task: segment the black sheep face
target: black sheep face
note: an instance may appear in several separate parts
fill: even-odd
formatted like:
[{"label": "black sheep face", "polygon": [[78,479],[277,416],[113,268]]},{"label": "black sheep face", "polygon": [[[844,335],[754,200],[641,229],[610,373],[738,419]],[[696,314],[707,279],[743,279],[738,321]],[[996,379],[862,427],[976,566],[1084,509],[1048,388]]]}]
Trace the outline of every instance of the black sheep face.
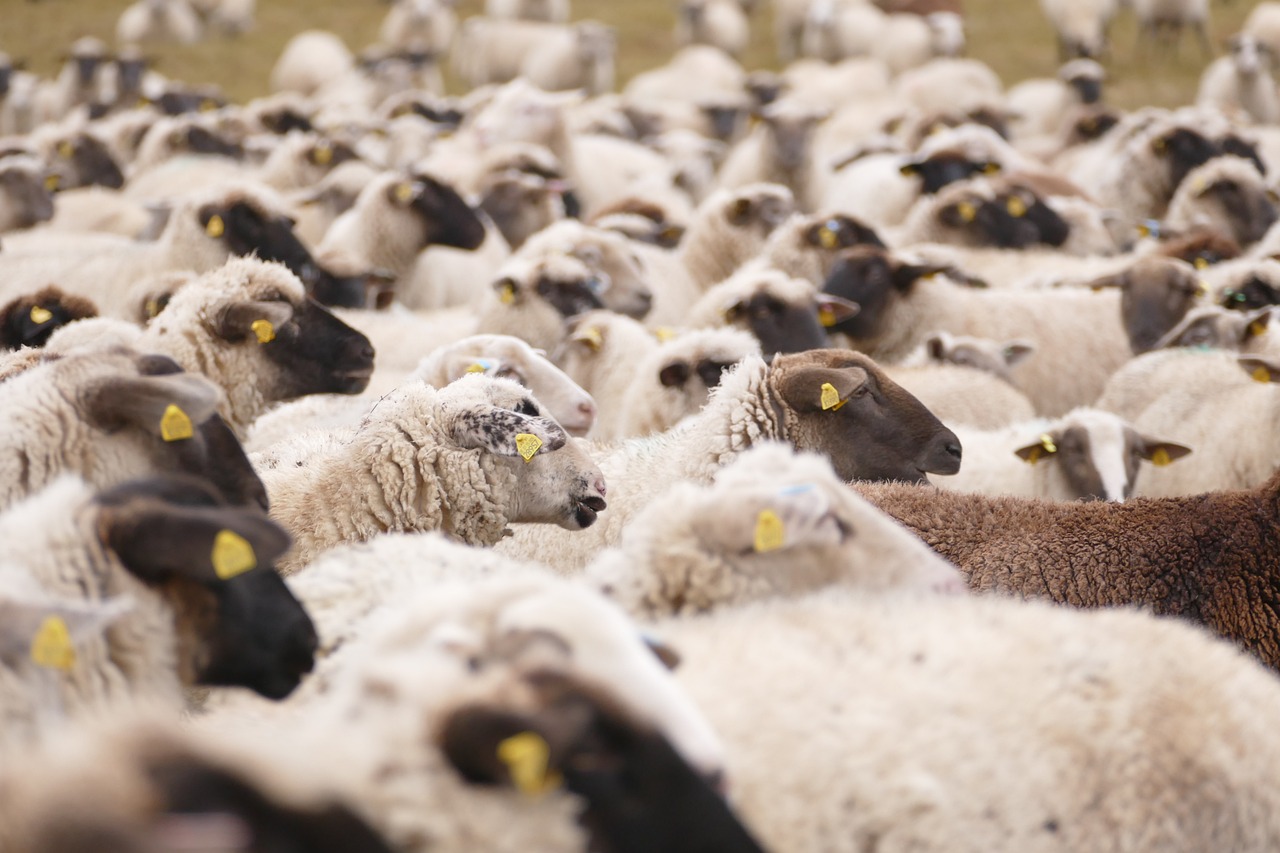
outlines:
[{"label": "black sheep face", "polygon": [[1224,289],[1221,296],[1221,305],[1226,308],[1234,310],[1250,310],[1275,305],[1280,305],[1280,290],[1274,285],[1255,275],[1237,287]]},{"label": "black sheep face", "polygon": [[1220,153],[1219,146],[1198,132],[1188,128],[1177,128],[1153,140],[1151,146],[1153,152],[1165,162],[1168,171],[1171,187],[1177,187],[1190,172]]},{"label": "black sheep face", "polygon": [[1001,169],[999,163],[972,160],[958,153],[942,153],[923,160],[910,162],[900,167],[900,173],[906,177],[920,177],[923,193],[929,195],[935,194],[948,185],[966,180],[977,175],[993,175],[999,173]]}]

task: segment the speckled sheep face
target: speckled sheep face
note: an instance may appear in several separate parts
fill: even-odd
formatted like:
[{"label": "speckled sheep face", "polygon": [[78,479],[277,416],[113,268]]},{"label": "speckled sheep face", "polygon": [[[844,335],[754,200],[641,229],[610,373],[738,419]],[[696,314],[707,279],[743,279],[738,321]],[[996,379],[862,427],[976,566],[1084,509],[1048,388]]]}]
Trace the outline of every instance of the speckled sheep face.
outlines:
[{"label": "speckled sheep face", "polygon": [[163,596],[174,610],[182,672],[191,683],[247,687],[270,699],[284,699],[312,668],[317,637],[309,617],[276,572],[273,563],[289,549],[290,539],[283,529],[256,511],[223,507],[212,489],[192,480],[160,479],[127,483],[100,496],[98,526],[103,541],[130,573]]},{"label": "speckled sheep face", "polygon": [[924,482],[926,473],[953,474],[959,470],[961,455],[960,441],[919,401],[891,380],[870,357],[850,351],[827,349],[777,357],[770,368],[769,385],[791,412],[788,437],[797,448],[826,455],[842,480],[894,480]]}]

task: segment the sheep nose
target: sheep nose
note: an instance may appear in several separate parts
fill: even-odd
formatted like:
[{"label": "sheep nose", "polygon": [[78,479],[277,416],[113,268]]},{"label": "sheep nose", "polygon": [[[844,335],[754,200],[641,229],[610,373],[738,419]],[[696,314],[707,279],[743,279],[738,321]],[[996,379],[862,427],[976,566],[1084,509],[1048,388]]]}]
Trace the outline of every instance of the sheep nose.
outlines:
[{"label": "sheep nose", "polygon": [[723,798],[727,798],[728,792],[728,779],[723,769],[718,769],[702,775],[704,779],[711,788]]},{"label": "sheep nose", "polygon": [[949,441],[944,446],[944,452],[953,457],[957,460],[961,460],[962,456],[962,448],[958,441]]},{"label": "sheep nose", "polygon": [[597,477],[592,484],[593,489],[603,498],[607,497],[607,487],[603,477]]},{"label": "sheep nose", "polygon": [[584,401],[579,403],[577,408],[579,413],[583,416],[584,420],[593,421],[596,415],[596,407],[594,403],[590,401]]}]

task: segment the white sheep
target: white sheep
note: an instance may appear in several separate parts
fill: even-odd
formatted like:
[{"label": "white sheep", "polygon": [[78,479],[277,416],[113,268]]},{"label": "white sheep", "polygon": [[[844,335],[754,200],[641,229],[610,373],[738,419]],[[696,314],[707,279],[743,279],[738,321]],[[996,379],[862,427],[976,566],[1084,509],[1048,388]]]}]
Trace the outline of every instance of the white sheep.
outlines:
[{"label": "white sheep", "polygon": [[885,366],[887,373],[945,423],[987,430],[991,430],[1034,418],[1035,413],[1032,402],[1013,385],[1012,367],[1027,357],[1034,349],[1034,345],[1022,340],[1000,342],[968,336],[937,332],[929,336],[920,347],[897,364]]},{"label": "white sheep", "polygon": [[218,0],[207,13],[209,23],[228,36],[238,36],[252,31],[255,25],[256,0]]},{"label": "white sheep", "polygon": [[333,33],[321,30],[307,30],[294,35],[285,46],[272,69],[270,77],[270,91],[275,92],[294,91],[308,96],[313,95],[324,86],[350,73],[355,67],[355,57],[340,37]]},{"label": "white sheep", "polygon": [[1189,173],[1181,183],[1171,199],[1164,224],[1180,232],[1206,226],[1234,240],[1242,247],[1247,247],[1261,240],[1277,220],[1277,209],[1266,179],[1252,161],[1236,156],[1215,157]]},{"label": "white sheep", "polygon": [[613,28],[591,21],[582,21],[548,34],[535,49],[528,54],[521,66],[521,74],[533,84],[547,91],[581,89],[591,96],[603,95],[613,90],[615,79],[616,36]]},{"label": "white sheep", "polygon": [[[423,358],[416,369],[406,378],[407,382],[419,381],[439,389],[467,374],[478,373],[513,380],[528,388],[570,435],[583,436],[591,429],[596,417],[596,405],[592,397],[543,355],[518,338],[502,335],[473,335],[451,344],[439,347]],[[250,450],[264,450],[291,437],[301,429],[355,427],[386,389],[374,387],[362,395],[346,399],[332,395],[316,396],[281,407],[256,421],[247,443]]]},{"label": "white sheep", "polygon": [[589,438],[604,438],[618,435],[631,384],[635,376],[638,363],[647,359],[659,346],[659,339],[636,320],[604,309],[598,309],[577,314],[565,324],[563,339],[552,353],[553,360],[577,383],[591,394],[598,407],[598,416]]},{"label": "white sheep", "polygon": [[1080,499],[1122,501],[1132,496],[1142,461],[1164,466],[1185,457],[1190,451],[1187,447],[1141,434],[1135,427],[1118,416],[1100,409],[1078,408],[1055,420],[1041,419],[1016,423],[998,430],[984,431],[957,427],[957,435],[966,451],[962,470],[958,475],[935,477],[933,481],[939,488],[964,492],[1064,500]]},{"label": "white sheep", "polygon": [[570,0],[486,0],[484,14],[489,17],[498,18],[511,18],[541,21],[553,23],[566,23],[570,16]]},{"label": "white sheep", "polygon": [[1241,31],[1253,37],[1270,48],[1273,53],[1280,53],[1280,3],[1274,2],[1259,2],[1254,5],[1245,21]]},{"label": "white sheep", "polygon": [[[683,480],[703,483],[750,445],[767,440],[786,440],[798,448],[827,454],[842,479],[881,477],[918,480],[926,470],[958,471],[958,443],[920,403],[897,387],[870,358],[843,350],[821,350],[778,356],[769,364],[750,356],[725,375],[702,412],[663,434],[629,441],[602,453],[600,465],[610,484],[611,508],[600,524],[583,533],[561,537],[547,527],[516,527],[514,536],[496,546],[501,553],[545,563],[566,574],[582,568],[601,547],[615,543],[634,514],[671,484]],[[873,422],[896,425],[887,429],[864,429]],[[867,394],[872,384],[882,389],[881,395]],[[819,398],[825,394],[827,410]]]},{"label": "white sheep", "polygon": [[[934,851],[968,849],[1060,850],[1065,849],[1266,849],[1280,843],[1271,768],[1280,757],[1275,721],[1258,713],[1280,702],[1274,677],[1239,651],[1176,619],[1158,619],[1126,609],[1078,610],[993,597],[884,600],[852,589],[830,589],[802,599],[761,602],[693,618],[663,620],[657,629],[684,657],[677,679],[700,704],[726,742],[727,768],[739,814],[771,850],[816,850],[879,847]],[[1010,756],[1025,756],[1024,772],[1008,775]]]},{"label": "white sheep", "polygon": [[443,530],[465,542],[490,545],[502,538],[509,522],[520,521],[556,524],[575,531],[590,526],[605,507],[605,484],[594,464],[554,420],[544,416],[526,389],[511,381],[471,374],[439,390],[420,383],[405,386],[377,403],[357,428],[331,432],[313,431],[254,456],[270,497],[272,514],[294,533],[297,543],[280,568],[289,573],[307,565],[319,552],[345,541],[361,541],[388,531]]},{"label": "white sheep", "polygon": [[1271,124],[1280,119],[1280,98],[1271,72],[1273,59],[1271,48],[1253,36],[1244,33],[1233,36],[1228,43],[1230,54],[1211,63],[1202,74],[1196,101],[1198,106],[1218,109],[1227,113],[1243,114],[1260,124]]},{"label": "white sheep", "polygon": [[735,58],[741,56],[749,41],[750,33],[748,17],[737,0],[680,0],[676,31],[676,40],[678,45],[705,44],[718,48]]},{"label": "white sheep", "polygon": [[1072,60],[1062,65],[1054,78],[1025,80],[1010,88],[1005,96],[1004,103],[1012,114],[1010,123],[1015,137],[1021,142],[1026,140],[1060,133],[1066,123],[1080,107],[1097,103],[1101,98],[1106,72],[1102,65],[1091,59],[1082,58]]},{"label": "white sheep", "polygon": [[116,41],[123,45],[135,45],[147,42],[172,41],[185,45],[193,44],[203,37],[203,28],[199,18],[186,0],[137,0],[120,14],[116,28]]},{"label": "white sheep", "polygon": [[815,188],[813,182],[815,174],[811,153],[812,138],[817,126],[829,116],[828,111],[793,102],[782,101],[770,104],[761,114],[763,121],[751,134],[731,150],[720,170],[719,177],[721,187],[732,190],[763,182],[777,183],[789,188],[803,209],[810,209]]},{"label": "white sheep", "polygon": [[51,176],[43,162],[33,156],[20,154],[0,157],[0,232],[27,228],[50,219],[54,216],[54,204],[50,189],[56,185],[56,179]]},{"label": "white sheep", "polygon": [[1105,56],[1108,50],[1108,32],[1111,22],[1121,6],[1120,0],[1040,0],[1040,5],[1056,34],[1060,59],[1064,61],[1076,57],[1096,59]]},{"label": "white sheep", "polygon": [[457,21],[453,8],[455,0],[395,0],[385,17],[380,28],[380,41],[393,50],[423,49],[436,56],[443,56],[453,42]]},{"label": "white sheep", "polygon": [[1193,29],[1205,56],[1212,55],[1209,33],[1209,0],[1130,0],[1139,25],[1140,38],[1150,43],[1163,39],[1176,50],[1183,28],[1188,25]]}]

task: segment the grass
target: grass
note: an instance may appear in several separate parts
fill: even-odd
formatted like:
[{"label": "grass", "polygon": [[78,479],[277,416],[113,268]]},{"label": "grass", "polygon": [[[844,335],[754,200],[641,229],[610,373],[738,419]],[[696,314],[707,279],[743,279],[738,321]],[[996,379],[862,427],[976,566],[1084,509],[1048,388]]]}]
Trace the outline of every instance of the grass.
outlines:
[{"label": "grass", "polygon": [[[159,46],[152,51],[163,74],[188,81],[217,83],[233,100],[242,101],[264,93],[271,65],[290,36],[303,29],[317,28],[335,31],[355,50],[375,40],[386,5],[376,0],[258,0],[258,29],[235,41],[216,37],[192,47]],[[116,18],[131,0],[0,0],[0,48],[17,58],[25,58],[32,69],[47,75],[55,71],[70,42],[83,35],[95,35],[112,42]],[[970,54],[990,64],[1008,84],[1027,77],[1052,74],[1058,63],[1053,36],[1035,0],[966,0]],[[1112,30],[1113,54],[1109,66],[1113,82],[1109,98],[1123,108],[1149,104],[1172,106],[1193,100],[1199,75],[1207,61],[1188,34],[1178,55],[1166,50],[1138,51],[1134,21],[1126,14]],[[617,27],[620,35],[619,78],[624,81],[637,72],[662,62],[674,49],[674,0],[574,0],[574,17],[599,19]],[[749,68],[776,66],[768,8],[754,19],[752,43],[744,59]],[[1236,3],[1215,7],[1214,42],[1238,30],[1251,4]],[[458,9],[463,16],[479,13],[482,0],[462,0]]]}]

